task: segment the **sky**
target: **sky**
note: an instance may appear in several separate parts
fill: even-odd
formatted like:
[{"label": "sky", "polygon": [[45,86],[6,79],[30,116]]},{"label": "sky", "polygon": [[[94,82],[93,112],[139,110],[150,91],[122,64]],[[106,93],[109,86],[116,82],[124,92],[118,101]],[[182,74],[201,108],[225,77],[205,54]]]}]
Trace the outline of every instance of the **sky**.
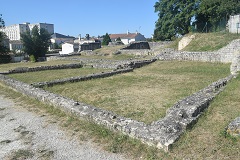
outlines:
[{"label": "sky", "polygon": [[105,35],[107,33],[111,34],[118,33],[127,33],[127,31],[134,33],[137,31],[144,35],[146,38],[150,38],[154,32],[155,24],[158,18],[153,6],[158,0],[41,0],[37,1],[33,0],[0,0],[0,13],[5,22],[5,26],[27,22],[34,23],[47,23],[54,24],[54,29],[55,33],[58,33],[77,37],[80,33],[84,37],[87,33],[91,36]]}]

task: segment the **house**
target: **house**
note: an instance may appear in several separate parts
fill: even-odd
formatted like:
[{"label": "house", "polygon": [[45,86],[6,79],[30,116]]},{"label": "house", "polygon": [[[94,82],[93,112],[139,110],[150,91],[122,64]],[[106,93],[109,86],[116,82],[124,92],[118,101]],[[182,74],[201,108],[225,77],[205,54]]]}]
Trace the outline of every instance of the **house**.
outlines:
[{"label": "house", "polygon": [[19,40],[12,40],[10,41],[9,42],[9,49],[12,50],[23,50],[23,43]]},{"label": "house", "polygon": [[146,41],[146,38],[144,37],[145,36],[137,32],[135,33],[130,33],[128,32],[124,34],[111,34],[109,35],[112,42],[115,42],[119,37],[121,40],[125,45],[131,43],[131,42],[140,41]]},{"label": "house", "polygon": [[65,43],[63,42],[72,41],[76,38],[75,37],[63,35],[64,34],[54,33],[55,34],[51,35],[51,43],[55,44],[53,43],[55,43],[59,45]]},{"label": "house", "polygon": [[93,50],[101,48],[101,42],[99,41],[97,42],[84,43],[80,45],[81,47],[81,51],[88,50]]}]

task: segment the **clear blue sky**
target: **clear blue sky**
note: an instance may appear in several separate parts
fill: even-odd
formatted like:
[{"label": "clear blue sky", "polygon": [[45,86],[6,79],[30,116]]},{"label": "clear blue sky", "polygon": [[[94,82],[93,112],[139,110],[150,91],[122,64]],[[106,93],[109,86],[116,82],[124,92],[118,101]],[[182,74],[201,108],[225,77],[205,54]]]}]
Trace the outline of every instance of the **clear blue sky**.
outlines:
[{"label": "clear blue sky", "polygon": [[79,34],[84,35],[88,33],[92,36],[104,35],[106,33],[126,33],[128,29],[130,33],[137,30],[148,38],[150,38],[154,31],[155,25],[155,21],[157,21],[157,13],[154,12],[154,5],[157,0],[37,0],[39,1],[31,0],[0,0],[0,14],[3,14],[3,18],[5,21],[6,26],[25,22],[36,23],[40,22],[43,23],[50,23],[54,24],[55,32],[67,35],[76,36]]}]

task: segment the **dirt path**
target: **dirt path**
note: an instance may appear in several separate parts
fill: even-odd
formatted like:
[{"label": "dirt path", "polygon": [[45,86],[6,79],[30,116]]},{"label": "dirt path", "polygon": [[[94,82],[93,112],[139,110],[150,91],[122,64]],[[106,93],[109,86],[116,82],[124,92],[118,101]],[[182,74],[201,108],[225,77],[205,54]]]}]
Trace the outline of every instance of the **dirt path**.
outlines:
[{"label": "dirt path", "polygon": [[0,95],[0,159],[6,160],[11,159],[40,159],[44,160],[48,159],[65,160],[86,160],[90,159],[99,160],[114,159],[112,160],[124,159],[124,157],[120,155],[111,153],[104,151],[100,148],[93,144],[89,142],[82,144],[74,137],[69,138],[60,128],[56,123],[49,123],[49,118],[46,116],[40,116],[34,113],[28,111],[22,107],[16,104],[12,101]]}]

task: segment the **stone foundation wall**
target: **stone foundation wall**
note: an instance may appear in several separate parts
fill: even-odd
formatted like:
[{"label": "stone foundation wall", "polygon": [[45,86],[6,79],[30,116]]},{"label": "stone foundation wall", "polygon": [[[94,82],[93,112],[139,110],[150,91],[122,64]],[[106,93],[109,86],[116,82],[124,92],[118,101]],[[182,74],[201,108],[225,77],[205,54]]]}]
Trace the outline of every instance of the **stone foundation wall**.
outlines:
[{"label": "stone foundation wall", "polygon": [[78,102],[68,98],[40,89],[0,74],[0,81],[4,82],[4,83],[22,93],[35,98],[41,101],[49,104],[61,109],[67,112],[96,123],[97,124],[105,125],[108,129],[119,131],[134,138],[140,139],[144,143],[161,148],[167,151],[171,146],[180,136],[186,129],[190,125],[195,122],[200,115],[204,109],[208,107],[211,101],[224,87],[227,83],[233,76],[230,76],[213,83],[207,87],[192,95],[181,100],[168,110],[166,115],[164,118],[152,123],[148,125],[142,122],[141,122],[120,116],[112,112],[97,108],[93,106]]},{"label": "stone foundation wall", "polygon": [[80,63],[76,63],[78,64],[64,64],[60,65],[48,66],[30,67],[22,67],[16,68],[12,70],[8,70],[10,71],[0,73],[1,74],[10,74],[19,73],[34,72],[46,70],[51,70],[62,69],[77,68],[81,68],[84,66]]},{"label": "stone foundation wall", "polygon": [[123,54],[138,55],[142,55],[140,56],[147,55],[152,55],[152,53],[150,49],[137,49],[133,50],[127,49],[123,49],[125,50],[121,50],[119,51]]},{"label": "stone foundation wall", "polygon": [[240,39],[236,39],[230,43],[225,47],[217,51],[211,52],[182,52],[170,50],[166,52],[159,53],[156,57],[157,58],[161,60],[185,60],[196,61],[211,62],[215,62],[230,63],[234,60],[235,56],[234,57],[234,52],[240,50]]},{"label": "stone foundation wall", "polygon": [[130,72],[134,71],[133,70],[133,68],[128,68],[126,69],[122,69],[114,71],[109,72],[97,73],[85,76],[74,77],[62,79],[58,79],[53,81],[45,82],[40,82],[31,84],[32,86],[42,88],[45,86],[50,87],[54,85],[62,84],[70,82],[72,83],[74,82],[85,81],[93,79],[109,77],[114,75],[119,74]]}]

